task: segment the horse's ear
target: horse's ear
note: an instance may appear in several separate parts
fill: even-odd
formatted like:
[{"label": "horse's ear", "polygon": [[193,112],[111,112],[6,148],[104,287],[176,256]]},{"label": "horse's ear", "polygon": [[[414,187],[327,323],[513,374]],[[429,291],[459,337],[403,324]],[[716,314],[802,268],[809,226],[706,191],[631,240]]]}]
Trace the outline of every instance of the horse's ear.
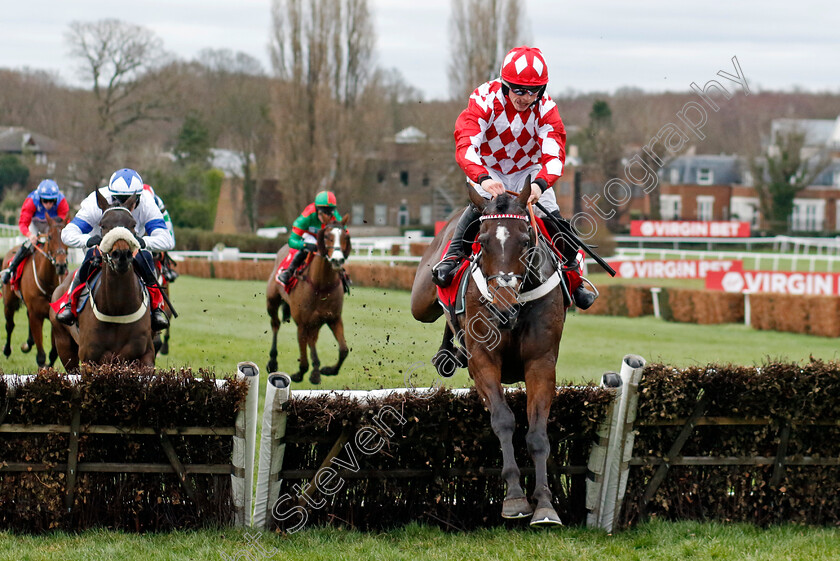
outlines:
[{"label": "horse's ear", "polygon": [[128,210],[133,211],[138,201],[138,194],[133,194],[128,198],[122,206]]},{"label": "horse's ear", "polygon": [[469,194],[469,198],[473,205],[483,212],[484,208],[487,204],[488,200],[483,197],[472,187],[468,187]]},{"label": "horse's ear", "polygon": [[531,175],[529,174],[526,178],[522,189],[519,194],[517,198],[518,201],[523,207],[526,206],[531,194]]},{"label": "horse's ear", "polygon": [[108,209],[110,205],[105,198],[101,193],[99,189],[95,190],[96,196],[97,204],[100,209],[104,211]]},{"label": "horse's ear", "polygon": [[46,221],[48,225],[48,226],[52,227],[53,226],[55,222],[49,214],[50,213],[45,213]]},{"label": "horse's ear", "polygon": [[350,213],[349,213],[345,215],[340,222],[340,223],[344,228],[349,223],[350,215]]}]

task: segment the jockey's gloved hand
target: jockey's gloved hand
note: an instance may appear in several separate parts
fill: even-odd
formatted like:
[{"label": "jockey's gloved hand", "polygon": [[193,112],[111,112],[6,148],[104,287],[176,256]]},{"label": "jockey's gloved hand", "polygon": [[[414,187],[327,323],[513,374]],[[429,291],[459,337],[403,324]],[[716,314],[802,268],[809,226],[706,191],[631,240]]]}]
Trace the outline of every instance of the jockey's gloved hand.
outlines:
[{"label": "jockey's gloved hand", "polygon": [[102,239],[102,236],[97,234],[98,235],[93,235],[89,237],[85,245],[89,248],[99,245]]},{"label": "jockey's gloved hand", "polygon": [[308,252],[317,252],[317,244],[311,242],[307,242],[303,244],[303,249]]},{"label": "jockey's gloved hand", "polygon": [[146,247],[146,243],[143,237],[139,236],[135,233],[134,236],[138,243],[141,249],[143,249]]}]

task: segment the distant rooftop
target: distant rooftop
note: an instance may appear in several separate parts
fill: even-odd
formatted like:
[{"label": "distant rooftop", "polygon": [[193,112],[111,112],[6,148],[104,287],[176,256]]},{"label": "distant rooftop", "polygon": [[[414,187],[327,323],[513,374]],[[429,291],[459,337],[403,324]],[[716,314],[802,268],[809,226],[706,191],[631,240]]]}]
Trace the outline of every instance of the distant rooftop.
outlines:
[{"label": "distant rooftop", "polygon": [[427,139],[427,135],[417,128],[413,126],[410,126],[398,132],[395,136],[395,142],[399,144],[405,144],[422,142]]},{"label": "distant rooftop", "polygon": [[57,148],[57,143],[48,137],[39,133],[33,132],[22,127],[4,127],[0,126],[0,153],[10,153],[19,154],[25,151],[35,153],[49,153],[54,152]]},{"label": "distant rooftop", "polygon": [[777,144],[778,135],[793,132],[805,133],[805,145],[814,147],[833,146],[840,146],[840,116],[836,119],[797,119],[787,118],[773,119],[771,123],[771,145]]},{"label": "distant rooftop", "polygon": [[660,177],[672,184],[713,184],[717,185],[738,184],[742,182],[741,161],[738,155],[684,155],[676,158],[665,165],[660,172]]}]

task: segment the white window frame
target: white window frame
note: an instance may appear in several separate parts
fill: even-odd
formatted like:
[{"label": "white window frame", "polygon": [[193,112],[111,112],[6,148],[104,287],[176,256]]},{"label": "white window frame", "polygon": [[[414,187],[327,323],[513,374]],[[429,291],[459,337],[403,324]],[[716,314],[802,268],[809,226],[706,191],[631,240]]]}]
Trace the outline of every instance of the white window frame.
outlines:
[{"label": "white window frame", "polygon": [[433,225],[433,209],[432,205],[425,204],[427,205],[421,205],[420,210],[420,224],[424,226]]},{"label": "white window frame", "polygon": [[696,183],[699,185],[712,185],[714,182],[714,173],[713,169],[706,167],[697,168],[696,177]]},{"label": "white window frame", "polygon": [[388,211],[387,205],[381,204],[375,204],[374,207],[374,226],[383,226],[387,225]]},{"label": "white window frame", "polygon": [[700,195],[696,197],[697,209],[697,219],[703,221],[712,221],[714,218],[714,205],[715,197],[711,195]]},{"label": "white window frame", "polygon": [[365,205],[357,203],[352,205],[351,210],[351,221],[352,225],[364,225],[364,215]]},{"label": "white window frame", "polygon": [[737,215],[737,220],[744,222],[749,222],[751,226],[756,229],[759,228],[760,212],[759,199],[756,197],[749,197],[733,196],[730,200],[730,217]]},{"label": "white window frame", "polygon": [[660,197],[660,215],[663,220],[675,220],[681,218],[682,210],[681,195],[661,194]]},{"label": "white window frame", "polygon": [[678,184],[680,180],[680,171],[678,168],[674,167],[670,169],[669,174],[669,182],[672,184]]},{"label": "white window frame", "polygon": [[823,199],[794,199],[794,207],[790,217],[790,227],[792,231],[807,232],[819,232],[823,230],[825,219],[825,211],[826,201]]}]

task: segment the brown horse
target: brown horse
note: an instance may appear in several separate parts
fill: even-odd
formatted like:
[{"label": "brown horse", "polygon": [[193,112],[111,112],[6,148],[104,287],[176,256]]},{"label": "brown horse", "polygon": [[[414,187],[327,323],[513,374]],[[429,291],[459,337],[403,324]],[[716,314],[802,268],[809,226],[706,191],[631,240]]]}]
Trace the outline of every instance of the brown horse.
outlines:
[{"label": "brown horse", "polygon": [[[269,372],[277,371],[277,336],[280,325],[278,310],[283,306],[283,322],[293,318],[297,326],[297,336],[299,347],[299,371],[290,377],[294,382],[300,382],[309,368],[306,351],[308,346],[311,353],[312,369],[309,380],[313,384],[320,384],[321,375],[329,376],[336,375],[349,352],[345,339],[342,318],[344,290],[341,274],[342,266],[351,249],[350,234],[345,228],[349,216],[345,216],[340,224],[328,224],[319,231],[317,238],[317,252],[312,257],[294,288],[288,294],[275,278],[276,269],[290,251],[287,245],[278,251],[272,274],[268,281],[266,297],[273,335],[269,361],[267,367]],[[327,324],[339,345],[338,363],[322,368],[315,348],[321,326]]]},{"label": "brown horse", "polygon": [[[97,202],[103,213],[99,224],[102,234],[100,245],[103,263],[98,281],[88,284],[89,293],[88,302],[79,313],[77,325],[68,327],[57,320],[51,308],[50,314],[56,347],[61,361],[67,371],[77,370],[79,362],[104,363],[119,360],[129,362],[136,361],[143,366],[154,366],[155,357],[147,290],[133,269],[133,255],[139,246],[134,236],[135,220],[131,212],[138,199],[133,195],[121,206],[117,204],[110,206],[105,198],[97,191]],[[53,293],[53,301],[60,299],[66,292],[72,279],[68,276]]]},{"label": "brown horse", "polygon": [[[566,303],[557,261],[535,234],[526,211],[526,203],[530,193],[530,182],[526,183],[518,198],[504,194],[488,202],[470,188],[470,199],[482,212],[478,241],[482,249],[470,273],[472,278],[466,293],[465,314],[446,318],[447,326],[441,351],[433,362],[440,372],[451,375],[440,361],[441,353],[450,357],[449,363],[467,366],[478,393],[489,410],[492,429],[500,440],[503,458],[502,475],[507,487],[502,512],[504,518],[518,518],[533,515],[531,525],[561,523],[553,506],[547,476],[547,460],[550,449],[547,428],[550,406],[556,390],[555,370],[565,318]],[[515,425],[514,415],[506,402],[502,384],[526,383],[528,430],[526,442],[535,465],[534,507],[526,498],[520,482],[520,472],[515,460],[512,441]],[[423,256],[412,289],[412,313],[418,321],[431,322],[442,314],[431,279],[430,267],[440,259],[443,247],[454,229],[452,221],[437,237]],[[453,353],[452,333],[462,346]]]},{"label": "brown horse", "polygon": [[[36,363],[39,368],[46,366],[46,357],[43,341],[43,322],[49,315],[49,303],[53,291],[67,273],[67,246],[61,241],[61,231],[65,224],[62,218],[52,219],[47,213],[46,218],[47,232],[41,235],[32,255],[24,262],[19,291],[12,290],[11,284],[3,286],[4,311],[6,322],[6,342],[2,353],[8,358],[11,353],[11,338],[15,325],[14,316],[22,300],[26,308],[29,327],[28,339],[21,347],[21,352],[28,353],[34,344],[36,351]],[[49,366],[53,366],[58,354],[53,340],[49,357]],[[18,249],[14,248],[5,256],[4,267],[8,266]]]}]

